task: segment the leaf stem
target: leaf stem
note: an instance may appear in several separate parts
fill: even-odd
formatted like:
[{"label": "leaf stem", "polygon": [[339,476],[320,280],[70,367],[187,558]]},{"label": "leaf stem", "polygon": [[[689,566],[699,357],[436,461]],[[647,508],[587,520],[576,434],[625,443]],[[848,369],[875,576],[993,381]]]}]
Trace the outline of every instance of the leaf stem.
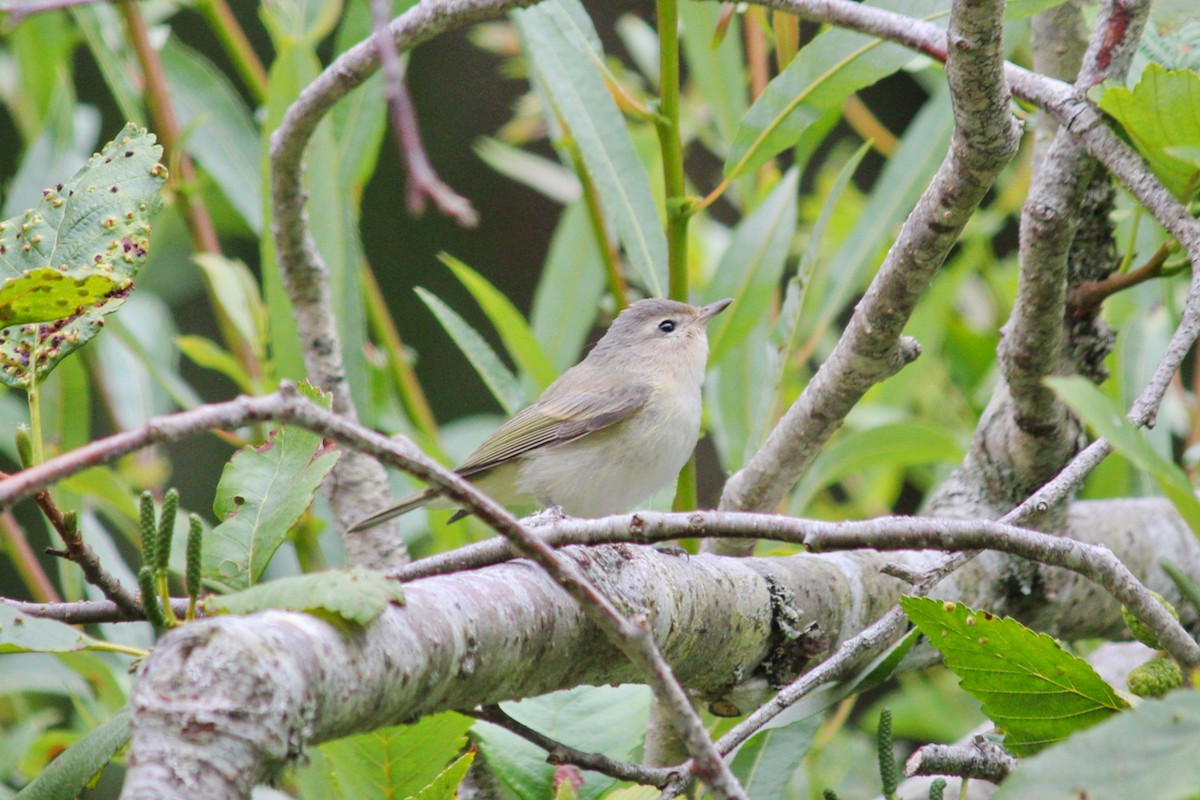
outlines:
[{"label": "leaf stem", "polygon": [[268,80],[266,70],[254,50],[248,38],[225,0],[202,0],[197,5],[197,9],[205,19],[209,27],[218,38],[237,71],[256,102],[261,105],[266,102]]},{"label": "leaf stem", "polygon": [[34,333],[35,340],[32,349],[30,380],[27,390],[27,400],[29,408],[30,426],[30,439],[32,451],[32,465],[40,465],[44,460],[41,393],[38,381],[38,363],[37,342],[38,334]]},{"label": "leaf stem", "polygon": [[583,160],[582,154],[564,121],[560,118],[559,122],[565,134],[562,143],[569,153],[575,173],[580,182],[590,225],[600,254],[608,286],[618,312],[628,306],[630,302],[627,283],[621,271],[619,255],[608,231],[598,191]]},{"label": "leaf stem", "polygon": [[666,234],[668,246],[668,294],[670,298],[686,302],[688,293],[687,256],[687,224],[689,215],[683,207],[686,197],[685,175],[679,122],[680,104],[680,79],[678,21],[678,0],[657,0],[658,31],[660,44],[660,117],[656,125],[662,153],[667,213]]},{"label": "leaf stem", "polygon": [[148,650],[106,641],[98,640],[88,644],[86,649],[90,650],[119,653],[132,656],[136,658],[144,658],[149,654]]}]

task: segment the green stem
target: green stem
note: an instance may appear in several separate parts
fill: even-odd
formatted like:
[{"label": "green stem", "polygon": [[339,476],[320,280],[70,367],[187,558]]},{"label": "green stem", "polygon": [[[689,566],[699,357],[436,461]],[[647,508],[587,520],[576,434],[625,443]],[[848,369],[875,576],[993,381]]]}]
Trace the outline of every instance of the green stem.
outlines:
[{"label": "green stem", "polygon": [[261,105],[266,102],[268,78],[266,71],[240,25],[225,0],[203,0],[197,4],[197,8],[221,43],[226,53],[230,58],[235,68],[257,103]]},{"label": "green stem", "polygon": [[89,644],[87,649],[92,650],[119,653],[129,655],[138,658],[145,658],[150,651],[134,647],[110,642],[97,641]]},{"label": "green stem", "polygon": [[565,133],[563,145],[570,155],[573,168],[581,184],[586,210],[602,261],[608,286],[618,311],[628,306],[630,302],[627,283],[620,269],[619,257],[609,235],[598,191],[587,170],[580,151],[564,121],[560,119],[560,124]]},{"label": "green stem", "polygon": [[[688,299],[687,231],[690,212],[686,206],[686,185],[679,119],[680,111],[680,57],[678,33],[678,0],[656,0],[660,56],[660,115],[656,126],[662,154],[667,213],[666,234],[668,249],[668,297],[685,303]],[[695,459],[694,454],[679,474],[673,509],[689,510],[696,508],[697,498]]]},{"label": "green stem", "polygon": [[688,294],[687,255],[687,225],[689,214],[685,207],[686,191],[682,143],[680,137],[680,78],[678,24],[678,0],[657,0],[658,31],[660,48],[660,116],[657,129],[663,161],[667,214],[666,232],[668,247],[668,293],[670,298],[686,302]]},{"label": "green stem", "polygon": [[31,377],[27,393],[30,421],[30,436],[33,458],[33,465],[39,465],[44,461],[41,393],[37,378],[37,355],[36,346],[31,363]]}]

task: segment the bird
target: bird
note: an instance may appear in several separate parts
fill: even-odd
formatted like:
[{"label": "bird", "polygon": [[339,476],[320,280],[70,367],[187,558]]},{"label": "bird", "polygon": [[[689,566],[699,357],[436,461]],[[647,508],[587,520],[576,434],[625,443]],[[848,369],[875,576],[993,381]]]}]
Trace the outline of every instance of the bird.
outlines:
[{"label": "bird", "polygon": [[[693,452],[700,433],[702,390],[708,354],[707,324],[731,304],[728,298],[699,307],[670,299],[652,298],[637,301],[624,308],[586,357],[548,386],[536,402],[517,413],[492,434],[454,470],[504,506],[557,508],[572,517],[597,517],[629,511],[674,480]],[[353,524],[350,533],[372,527],[423,505],[448,508],[456,506],[431,486]],[[451,520],[467,515],[461,509]]]}]

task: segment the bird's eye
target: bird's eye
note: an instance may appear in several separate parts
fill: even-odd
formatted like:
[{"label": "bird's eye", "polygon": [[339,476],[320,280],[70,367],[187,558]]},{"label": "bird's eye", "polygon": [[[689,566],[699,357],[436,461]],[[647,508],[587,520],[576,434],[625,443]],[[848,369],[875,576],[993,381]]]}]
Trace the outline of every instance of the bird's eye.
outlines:
[{"label": "bird's eye", "polygon": [[659,323],[658,328],[662,333],[669,333],[675,330],[676,324],[673,320],[668,319]]}]

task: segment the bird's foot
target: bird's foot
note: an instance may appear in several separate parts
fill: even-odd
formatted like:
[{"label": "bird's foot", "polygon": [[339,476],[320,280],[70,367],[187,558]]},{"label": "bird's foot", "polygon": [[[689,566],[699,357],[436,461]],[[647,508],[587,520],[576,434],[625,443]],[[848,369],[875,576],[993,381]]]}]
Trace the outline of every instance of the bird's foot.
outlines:
[{"label": "bird's foot", "polygon": [[560,505],[551,505],[527,517],[522,520],[527,527],[536,527],[550,525],[569,518],[564,511]]}]

